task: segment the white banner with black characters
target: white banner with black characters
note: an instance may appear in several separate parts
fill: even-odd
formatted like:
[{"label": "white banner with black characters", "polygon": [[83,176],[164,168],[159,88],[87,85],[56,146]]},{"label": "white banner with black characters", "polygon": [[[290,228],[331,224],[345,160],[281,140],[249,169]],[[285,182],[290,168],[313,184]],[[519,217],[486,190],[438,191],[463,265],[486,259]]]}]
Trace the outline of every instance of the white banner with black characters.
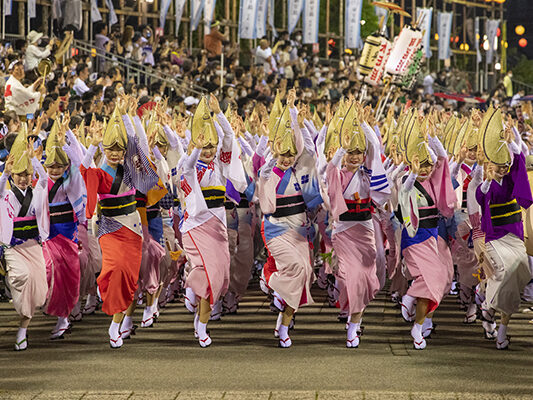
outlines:
[{"label": "white banner with black characters", "polygon": [[320,4],[320,0],[305,0],[304,8],[303,23],[303,44],[311,44],[318,43],[319,26]]},{"label": "white banner with black characters", "polygon": [[361,25],[361,20],[363,0],[346,0],[345,15],[345,48],[351,49],[360,48],[362,45],[360,37]]},{"label": "white banner with black characters", "polygon": [[239,38],[246,39],[255,39],[255,29],[257,13],[258,0],[240,0],[239,26]]},{"label": "white banner with black characters", "polygon": [[419,28],[424,32],[423,39],[422,43],[424,48],[424,54],[426,58],[431,58],[432,54],[430,48],[431,26],[432,18],[432,14],[433,8],[417,8],[417,21],[421,21],[420,22]]},{"label": "white banner with black characters", "polygon": [[451,58],[451,50],[450,45],[453,14],[452,12],[438,12],[438,27],[437,31],[439,39],[438,42],[438,60],[444,60]]}]

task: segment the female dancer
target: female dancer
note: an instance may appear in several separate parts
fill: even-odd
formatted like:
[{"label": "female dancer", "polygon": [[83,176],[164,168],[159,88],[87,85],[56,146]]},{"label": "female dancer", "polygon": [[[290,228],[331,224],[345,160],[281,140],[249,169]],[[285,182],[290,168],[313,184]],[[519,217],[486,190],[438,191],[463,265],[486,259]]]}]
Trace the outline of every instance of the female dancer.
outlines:
[{"label": "female dancer", "polygon": [[334,221],[332,237],[333,247],[338,260],[337,278],[339,290],[339,299],[341,310],[347,310],[351,318],[348,326],[346,347],[358,348],[360,324],[363,311],[381,287],[376,272],[376,248],[374,226],[372,220],[373,202],[381,206],[387,201],[390,191],[386,176],[380,179],[376,176],[372,177],[372,171],[377,169],[381,161],[378,138],[372,130],[363,130],[358,121],[355,104],[352,105],[346,116],[341,130],[342,144],[329,164],[326,171],[328,184],[328,192]]},{"label": "female dancer", "polygon": [[314,279],[309,248],[310,232],[310,221],[306,213],[307,210],[315,210],[322,202],[316,172],[315,159],[305,150],[294,104],[296,95],[294,90],[290,90],[286,105],[277,126],[273,147],[274,158],[264,165],[260,172],[258,188],[260,206],[264,216],[263,223],[265,244],[275,263],[274,272],[264,273],[267,284],[283,299],[284,307],[281,324],[279,328],[279,346],[285,348],[290,347],[292,343],[288,333],[290,323],[294,314],[300,306],[314,303],[309,289]]},{"label": "female dancer", "polygon": [[429,136],[429,142],[433,155],[425,142],[426,133],[421,133],[417,112],[411,114],[406,124],[406,129],[410,134],[406,150],[406,161],[410,162],[410,174],[404,179],[404,183],[399,192],[399,207],[398,214],[404,225],[402,233],[401,247],[404,260],[410,274],[414,280],[407,292],[408,296],[416,298],[416,309],[415,322],[411,331],[415,349],[423,349],[427,346],[421,329],[426,317],[432,319],[432,314],[439,304],[449,283],[449,272],[440,254],[441,250],[438,244],[438,227],[439,213],[445,217],[451,217],[456,199],[451,182],[446,152],[437,137]]},{"label": "female dancer", "polygon": [[[198,306],[194,321],[195,331],[201,347],[208,347],[213,342],[207,332],[207,327],[212,307],[227,290],[229,284],[230,260],[224,203],[226,191],[226,182],[229,180],[237,191],[245,191],[246,183],[241,161],[239,159],[240,152],[231,127],[221,110],[216,98],[212,95],[208,104],[215,114],[220,125],[213,123],[205,97],[201,100],[193,119],[189,155],[183,164],[183,174],[180,186],[184,193],[183,216],[180,229],[182,234],[183,246],[192,267],[187,277],[185,286],[194,292]],[[219,147],[219,135],[222,139]]]},{"label": "female dancer", "polygon": [[[27,329],[34,314],[35,309],[45,303],[47,291],[46,266],[40,241],[47,239],[49,228],[47,191],[47,182],[48,178],[44,169],[35,155],[33,140],[28,143],[24,125],[23,129],[16,138],[5,166],[4,172],[0,179],[0,243],[4,252],[7,275],[7,284],[11,292],[15,309],[21,318],[15,342],[15,351],[26,350],[28,346],[27,335]],[[32,188],[32,176],[34,171],[39,177],[36,187]],[[7,183],[10,177],[11,190],[6,188]]]},{"label": "female dancer", "polygon": [[[87,203],[87,217],[91,218],[99,195],[99,207],[102,213],[98,228],[99,241],[102,251],[102,270],[97,281],[103,302],[102,310],[113,317],[109,330],[111,348],[118,348],[122,346],[120,326],[125,314],[131,316],[132,311],[126,312],[130,307],[136,290],[142,254],[142,228],[139,215],[136,210],[135,189],[145,193],[157,183],[158,177],[152,168],[146,156],[141,149],[129,116],[117,107],[111,117],[103,137],[100,130],[93,131],[91,143],[80,168],[86,184],[88,194]],[[104,149],[105,162],[99,169],[90,167],[98,146],[102,141]],[[136,105],[131,102],[133,112]]]}]

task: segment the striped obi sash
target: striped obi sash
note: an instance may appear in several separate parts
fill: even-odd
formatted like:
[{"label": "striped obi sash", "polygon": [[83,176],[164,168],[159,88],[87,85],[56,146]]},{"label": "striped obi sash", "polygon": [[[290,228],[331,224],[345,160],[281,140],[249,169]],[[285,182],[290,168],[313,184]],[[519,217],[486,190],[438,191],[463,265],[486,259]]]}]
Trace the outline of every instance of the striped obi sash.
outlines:
[{"label": "striped obi sash", "polygon": [[305,206],[303,195],[299,194],[298,195],[279,197],[277,195],[276,202],[276,211],[271,215],[276,218],[285,217],[298,214],[305,212],[306,207]]},{"label": "striped obi sash", "polygon": [[225,190],[226,192],[225,186],[210,186],[206,187],[201,188],[203,196],[207,206],[209,209],[214,208],[223,207],[225,198]]},{"label": "striped obi sash", "polygon": [[24,240],[38,238],[39,234],[36,217],[34,216],[28,216],[26,217],[15,217],[13,220],[14,224],[13,231],[13,238]]},{"label": "striped obi sash", "polygon": [[74,211],[70,202],[64,202],[60,203],[52,203],[49,205],[50,215],[50,223],[52,224],[67,223],[74,222]]},{"label": "striped obi sash", "polygon": [[501,226],[521,222],[522,218],[521,209],[515,198],[511,201],[506,203],[500,204],[491,204],[490,207],[491,220],[493,226]]},{"label": "striped obi sash", "polygon": [[345,199],[345,202],[348,208],[348,211],[340,215],[339,218],[340,221],[366,221],[371,219],[371,213],[373,212],[373,208],[370,197],[365,199],[353,200]]},{"label": "striped obi sash", "polygon": [[133,189],[129,191],[118,195],[108,194],[104,195],[101,194],[99,204],[103,215],[107,217],[114,217],[122,215],[127,215],[132,213],[136,211],[136,205],[135,190]]},{"label": "striped obi sash", "polygon": [[467,208],[467,193],[468,187],[472,179],[472,177],[468,175],[464,182],[462,190],[462,201],[461,208]]},{"label": "striped obi sash", "polygon": [[437,228],[439,219],[438,210],[434,205],[426,207],[419,207],[418,209],[420,221],[419,222],[419,228],[432,229]]}]

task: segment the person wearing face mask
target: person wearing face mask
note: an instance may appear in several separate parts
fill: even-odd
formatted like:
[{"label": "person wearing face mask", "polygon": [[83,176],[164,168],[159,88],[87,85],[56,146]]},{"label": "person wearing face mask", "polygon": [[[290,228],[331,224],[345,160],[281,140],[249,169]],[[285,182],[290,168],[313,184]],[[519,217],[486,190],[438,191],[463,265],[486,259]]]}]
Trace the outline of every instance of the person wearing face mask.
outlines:
[{"label": "person wearing face mask", "polygon": [[289,336],[289,326],[295,313],[300,306],[313,304],[310,288],[315,278],[310,261],[309,241],[313,241],[313,233],[307,211],[315,212],[322,201],[318,187],[315,157],[304,148],[304,141],[298,119],[298,112],[294,105],[297,93],[291,88],[287,100],[287,105],[281,113],[272,144],[272,158],[263,165],[259,172],[258,195],[263,217],[263,237],[268,252],[275,263],[275,268],[264,273],[264,279],[267,286],[276,292],[275,306],[281,311],[277,320],[281,319],[277,333],[279,337],[279,347],[288,348],[293,344]]},{"label": "person wearing face mask", "polygon": [[[202,98],[193,118],[189,154],[183,165],[183,175],[180,186],[183,192],[183,217],[180,221],[180,231],[182,235],[183,246],[192,267],[185,281],[185,287],[195,293],[197,308],[194,319],[195,336],[203,349],[213,343],[207,331],[207,324],[210,318],[212,308],[228,290],[230,274],[230,259],[224,202],[227,195],[231,199],[234,191],[243,192],[246,188],[246,181],[242,165],[239,159],[240,152],[231,127],[221,110],[217,99],[211,94],[208,108],[206,97]],[[213,111],[219,123],[213,122],[209,108]],[[227,181],[231,182],[230,190],[226,189]]]},{"label": "person wearing face mask", "polygon": [[377,276],[376,263],[376,243],[372,215],[374,204],[382,206],[390,197],[390,188],[386,177],[377,175],[376,171],[385,171],[382,165],[378,138],[371,129],[363,129],[359,122],[355,102],[346,115],[340,132],[342,145],[328,164],[326,174],[333,222],[332,243],[338,263],[338,270],[336,274],[341,312],[345,311],[350,317],[348,325],[346,347],[358,348],[360,340],[360,325],[364,310],[380,289],[380,283]]},{"label": "person wearing face mask", "polygon": [[[0,218],[2,225],[0,232],[0,243],[3,248],[7,274],[6,281],[11,293],[14,307],[20,317],[19,329],[16,336],[15,345],[15,351],[26,350],[28,346],[27,329],[36,309],[45,303],[47,294],[47,287],[46,270],[41,241],[47,240],[49,229],[48,205],[46,196],[48,177],[44,169],[35,155],[33,139],[28,143],[26,129],[24,125],[14,142],[3,173],[0,179]],[[39,179],[35,187],[32,187],[32,178],[34,170],[38,174]],[[9,179],[10,188],[6,187]]]},{"label": "person wearing face mask", "polygon": [[39,33],[33,30],[28,33],[27,38],[28,42],[28,46],[25,52],[25,58],[24,67],[26,71],[32,71],[37,68],[40,61],[50,56],[53,43],[52,41],[46,46],[44,50],[39,47],[38,44],[42,37],[44,33]]},{"label": "person wearing face mask", "polygon": [[[64,136],[68,127],[69,118],[64,118],[61,124],[56,120],[47,139],[45,167],[48,174],[48,197],[50,216],[50,231],[48,239],[42,244],[46,262],[49,288],[46,306],[46,313],[58,317],[57,323],[52,332],[50,339],[62,339],[70,327],[68,318],[78,302],[80,286],[80,260],[78,252],[78,222],[85,222],[85,205],[86,191],[84,182],[79,169],[81,159],[75,152],[70,152],[70,157],[62,148],[65,140]],[[66,146],[67,152],[72,148]]]},{"label": "person wearing face mask", "polygon": [[[126,112],[127,106],[131,114],[135,113],[137,107],[134,101],[128,98],[127,103],[122,102],[115,109],[108,122],[103,138],[101,130],[91,127],[90,132],[92,138],[91,143],[83,159],[80,169],[86,184],[87,192],[87,219],[92,217],[98,201],[101,212],[101,218],[98,225],[98,236],[102,254],[102,269],[97,281],[103,302],[102,311],[111,316],[112,321],[108,331],[110,339],[110,347],[114,349],[122,346],[123,342],[122,334],[131,334],[131,332],[121,332],[120,325],[125,315],[131,317],[134,309],[134,294],[136,290],[142,254],[142,227],[140,217],[136,209],[135,190],[145,193],[157,184],[159,178],[151,167],[140,143],[141,138],[137,136],[130,117]],[[105,159],[100,168],[91,167],[97,149],[101,142],[103,144]]]},{"label": "person wearing face mask", "polygon": [[[477,173],[474,182],[477,186],[476,198],[481,208],[481,228],[485,234],[485,249],[481,255],[488,265],[485,269],[486,282],[485,299],[482,305],[482,319],[494,324],[496,311],[501,314],[501,322],[497,330],[496,349],[508,349],[510,342],[507,329],[512,314],[518,311],[521,299],[520,295],[531,278],[526,250],[524,243],[524,229],[521,208],[528,209],[533,203],[525,162],[524,146],[517,132],[513,135],[513,129],[510,121],[504,129],[500,109],[495,110],[490,108],[486,113],[482,122],[480,135],[484,154],[487,160],[480,160],[486,172],[482,183],[482,172]],[[506,142],[507,146],[501,146],[502,140]]]},{"label": "person wearing face mask", "polygon": [[[425,349],[427,344],[423,333],[432,329],[423,329],[432,326],[433,313],[443,298],[451,277],[446,263],[447,257],[441,253],[450,249],[438,243],[440,239],[438,230],[439,214],[447,218],[452,216],[456,198],[451,181],[446,151],[436,136],[429,136],[429,147],[425,140],[427,133],[421,131],[417,110],[411,110],[405,125],[405,134],[410,129],[409,139],[406,145],[405,158],[410,167],[410,174],[404,177],[398,195],[398,207],[396,214],[403,226],[401,241],[401,253],[413,281],[402,301],[402,314],[407,321],[414,319],[414,324],[411,333],[414,349]],[[416,301],[416,312],[413,310]]]}]

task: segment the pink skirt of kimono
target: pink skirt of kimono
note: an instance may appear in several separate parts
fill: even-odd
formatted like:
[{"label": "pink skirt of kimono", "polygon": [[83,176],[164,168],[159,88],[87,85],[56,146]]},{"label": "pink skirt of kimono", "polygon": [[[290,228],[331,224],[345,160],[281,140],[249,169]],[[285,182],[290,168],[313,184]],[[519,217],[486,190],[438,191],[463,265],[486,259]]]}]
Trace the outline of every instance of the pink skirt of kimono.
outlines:
[{"label": "pink skirt of kimono", "polygon": [[313,300],[311,296],[310,289],[311,285],[315,279],[310,260],[310,253],[308,240],[293,230],[289,229],[286,233],[271,239],[267,242],[267,248],[275,261],[276,271],[271,274],[267,279],[268,286],[280,294],[283,299],[289,306],[295,310],[304,305],[313,304]]},{"label": "pink skirt of kimono", "polygon": [[351,314],[362,312],[379,291],[380,287],[380,283],[376,273],[376,248],[374,231],[363,225],[358,224],[344,231],[334,234],[332,240],[334,249],[338,259],[338,269],[337,276],[339,288],[339,301],[341,310],[347,311]]},{"label": "pink skirt of kimono", "polygon": [[197,296],[205,299],[209,298],[212,305],[217,301],[221,295],[225,294],[229,286],[230,266],[230,259],[227,230],[224,224],[214,215],[207,221],[182,235],[183,247],[191,264],[191,269],[188,275],[185,283],[185,287],[191,288]]},{"label": "pink skirt of kimono", "polygon": [[436,239],[432,237],[423,242],[411,245],[403,250],[404,260],[410,274],[414,280],[410,288],[408,289],[407,294],[416,298],[422,298],[429,299],[428,313],[433,311],[437,308],[443,297],[446,288],[448,284],[449,274],[448,267],[439,255],[439,247]]},{"label": "pink skirt of kimono", "polygon": [[43,251],[46,262],[47,281],[49,287],[45,312],[51,315],[65,318],[69,316],[72,310],[78,301],[80,289],[80,260],[78,252],[78,244],[60,234],[43,243]]}]

